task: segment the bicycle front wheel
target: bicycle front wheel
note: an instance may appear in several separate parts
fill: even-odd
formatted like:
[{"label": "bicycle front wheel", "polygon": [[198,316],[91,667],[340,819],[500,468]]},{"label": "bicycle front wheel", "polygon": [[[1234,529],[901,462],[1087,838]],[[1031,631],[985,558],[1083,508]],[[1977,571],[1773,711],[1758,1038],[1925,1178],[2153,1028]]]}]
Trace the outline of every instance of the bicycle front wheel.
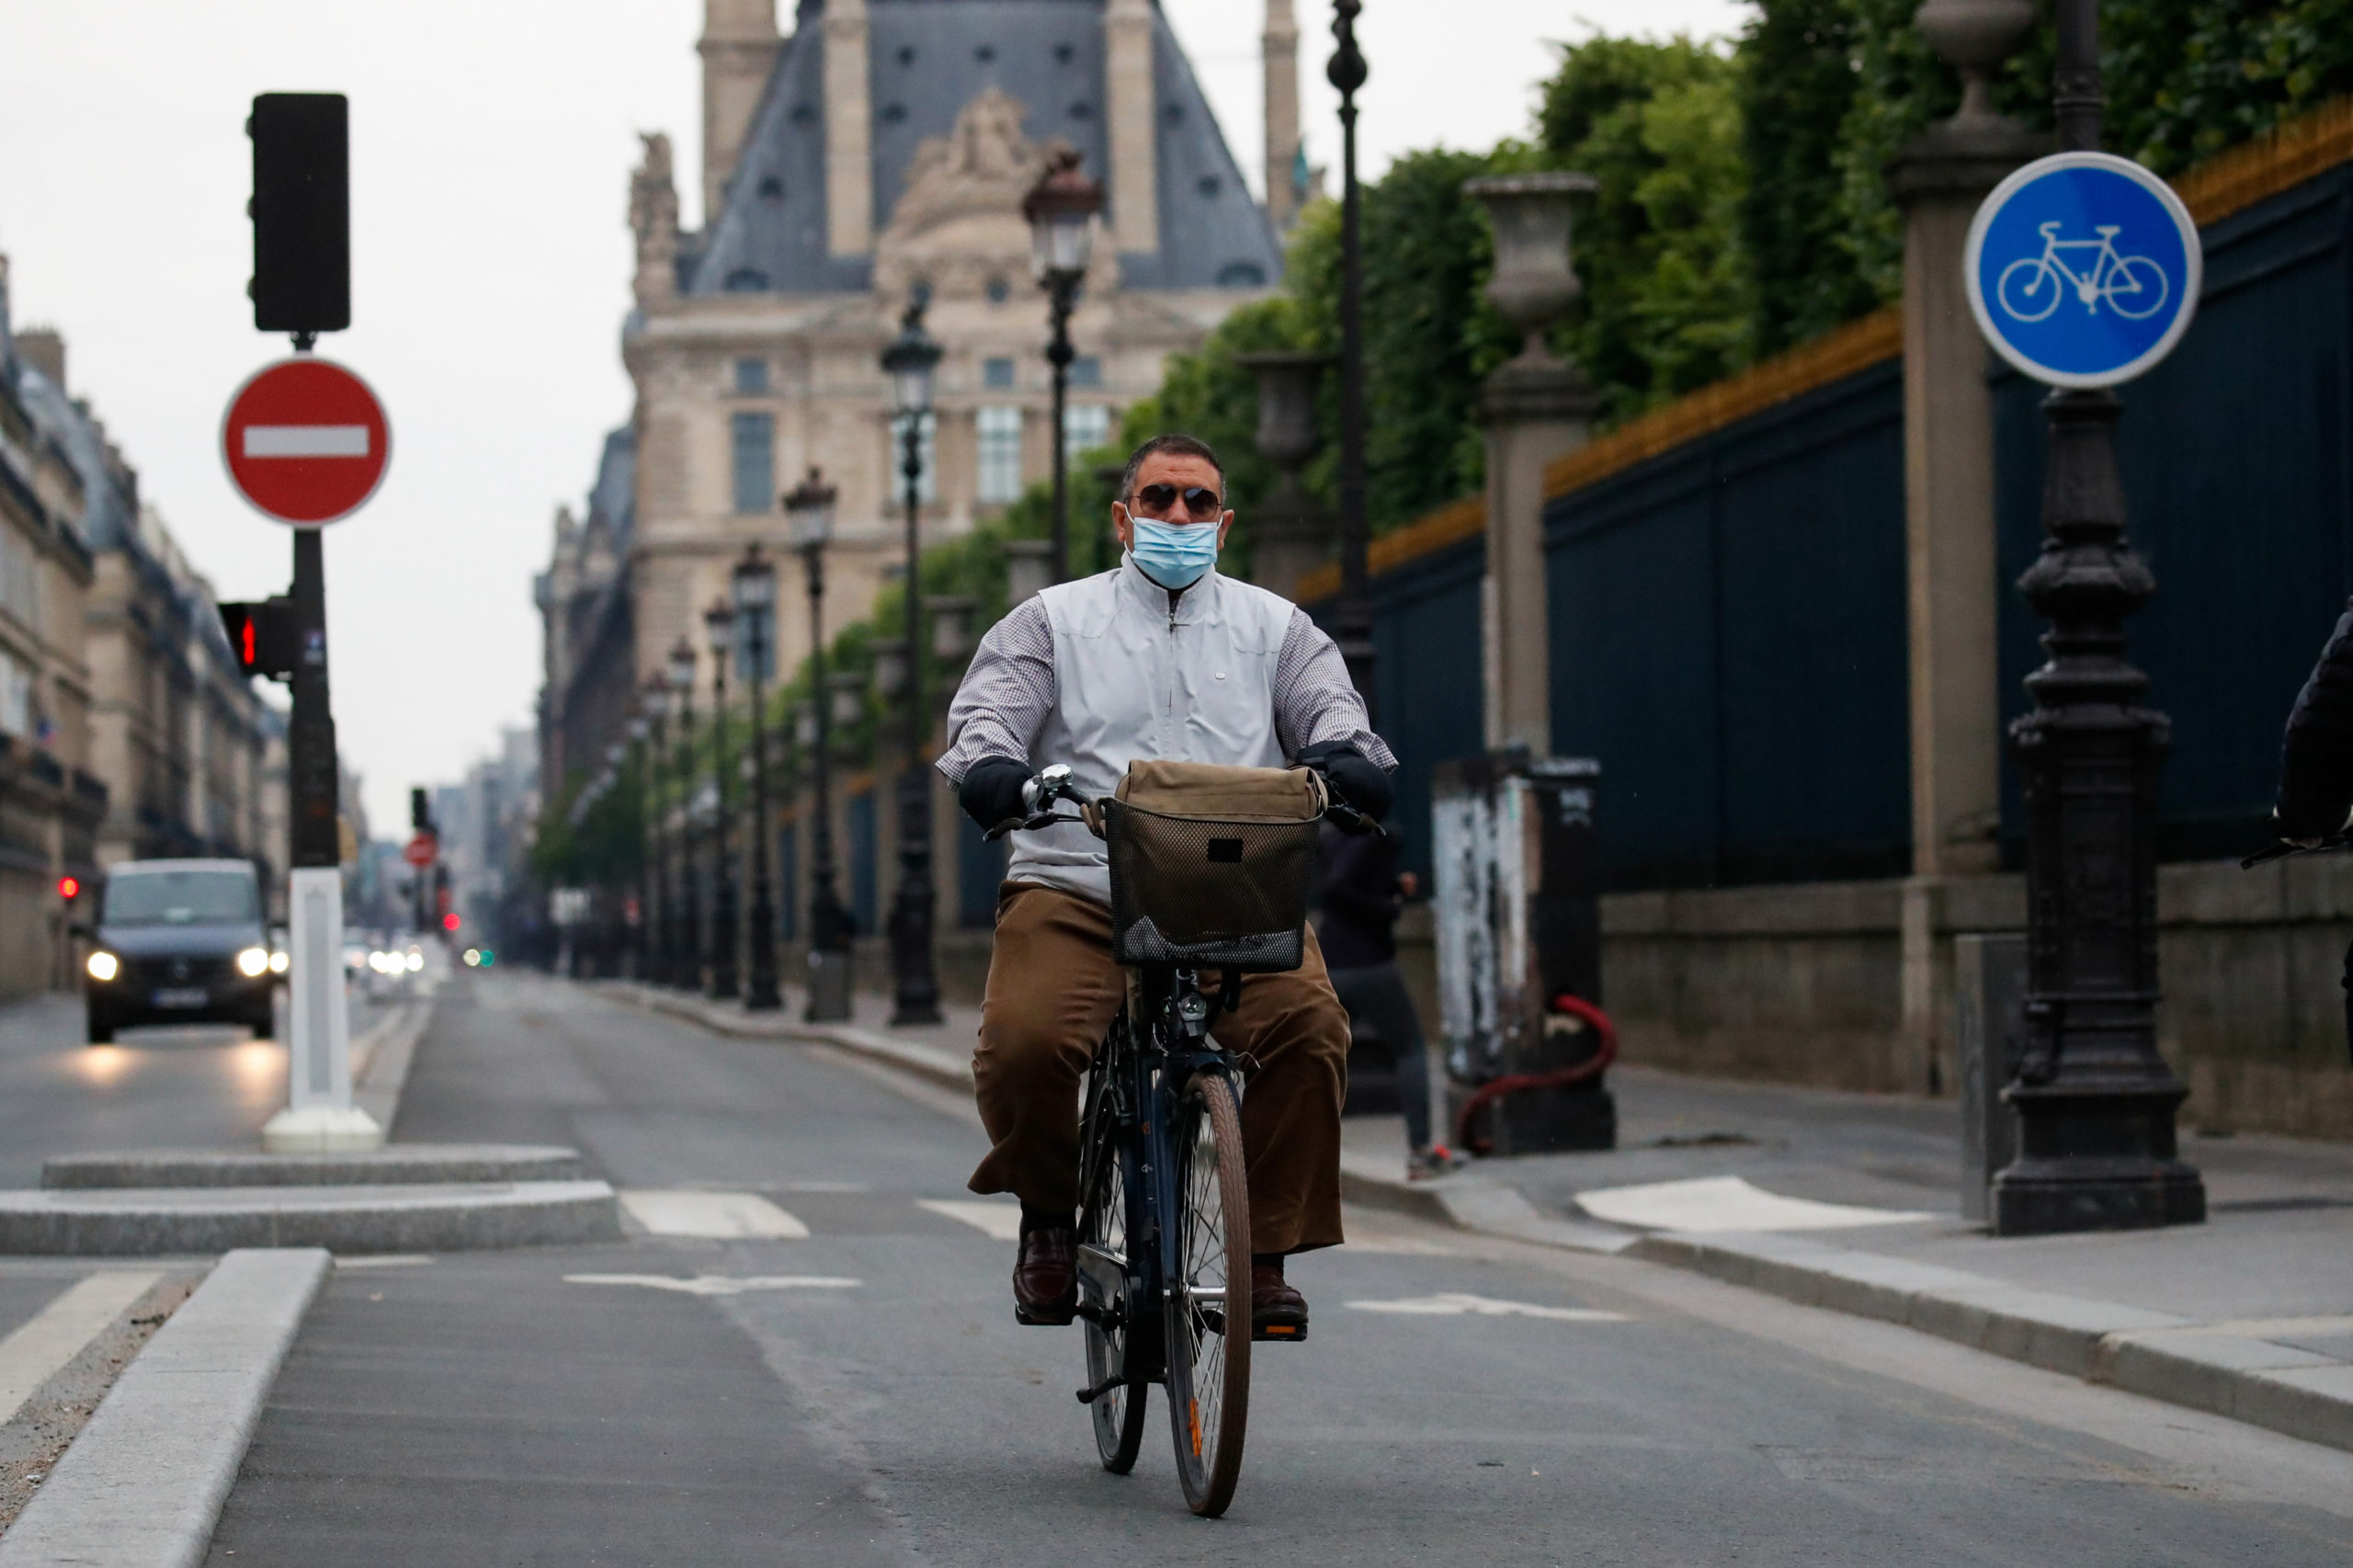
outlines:
[{"label": "bicycle front wheel", "polygon": [[1221,1074],[1200,1074],[1191,1079],[1178,1103],[1173,1131],[1179,1212],[1174,1217],[1178,1265],[1166,1311],[1167,1384],[1178,1473],[1188,1503],[1198,1516],[1217,1517],[1225,1512],[1239,1479],[1246,1422],[1251,1341],[1250,1246],[1247,1190],[1237,1106],[1232,1084]]},{"label": "bicycle front wheel", "polygon": [[1079,1286],[1088,1387],[1101,1390],[1090,1405],[1093,1430],[1104,1469],[1119,1474],[1128,1473],[1138,1457],[1142,1438],[1148,1382],[1110,1382],[1128,1372],[1131,1259],[1127,1220],[1130,1150],[1125,1134],[1105,1107],[1099,1080],[1091,1087],[1086,1130],[1097,1142],[1094,1158],[1087,1163],[1088,1186],[1083,1195],[1079,1219]]}]

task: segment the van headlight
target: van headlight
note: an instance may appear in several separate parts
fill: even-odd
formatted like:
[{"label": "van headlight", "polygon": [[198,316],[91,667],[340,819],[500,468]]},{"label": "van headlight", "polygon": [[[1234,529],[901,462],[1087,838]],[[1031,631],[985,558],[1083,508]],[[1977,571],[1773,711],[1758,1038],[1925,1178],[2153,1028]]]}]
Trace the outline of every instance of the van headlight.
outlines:
[{"label": "van headlight", "polygon": [[290,967],[290,958],[287,952],[280,950],[270,953],[268,966],[272,973],[282,974],[287,972]]},{"label": "van headlight", "polygon": [[117,956],[101,949],[91,952],[85,961],[85,969],[91,978],[102,983],[113,981],[120,971],[120,965]]},{"label": "van headlight", "polygon": [[270,966],[270,955],[267,949],[259,947],[253,947],[243,950],[236,956],[236,965],[240,971],[248,978],[256,978],[267,972]]}]

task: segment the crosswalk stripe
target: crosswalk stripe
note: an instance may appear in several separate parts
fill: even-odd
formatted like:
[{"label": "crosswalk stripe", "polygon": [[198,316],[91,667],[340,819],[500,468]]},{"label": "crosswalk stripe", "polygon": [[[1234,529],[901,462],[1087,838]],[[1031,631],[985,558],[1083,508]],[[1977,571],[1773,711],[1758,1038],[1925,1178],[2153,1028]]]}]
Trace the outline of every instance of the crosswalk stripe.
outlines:
[{"label": "crosswalk stripe", "polygon": [[798,1218],[762,1197],[746,1192],[639,1189],[624,1189],[617,1197],[632,1220],[653,1234],[714,1239],[805,1239],[811,1234],[807,1226]]},{"label": "crosswalk stripe", "polygon": [[1615,1323],[1631,1321],[1626,1314],[1601,1310],[1552,1306],[1489,1298],[1470,1293],[1444,1292],[1429,1296],[1385,1301],[1355,1301],[1345,1303],[1352,1310],[1410,1315],[1450,1315],[1519,1316],[1555,1321],[1594,1323]]},{"label": "crosswalk stripe", "polygon": [[565,1283],[633,1286],[699,1296],[734,1295],[755,1290],[854,1289],[861,1285],[860,1279],[844,1277],[801,1276],[733,1277],[700,1275],[689,1278],[633,1274],[588,1274],[564,1275]]},{"label": "crosswalk stripe", "polygon": [[161,1278],[160,1273],[146,1271],[107,1271],[86,1277],[66,1290],[0,1343],[0,1424],[12,1419],[28,1397]]},{"label": "crosswalk stripe", "polygon": [[1017,1204],[978,1200],[947,1200],[925,1199],[917,1200],[920,1207],[974,1227],[994,1239],[1003,1241],[1017,1240],[1019,1232],[1020,1210]]}]

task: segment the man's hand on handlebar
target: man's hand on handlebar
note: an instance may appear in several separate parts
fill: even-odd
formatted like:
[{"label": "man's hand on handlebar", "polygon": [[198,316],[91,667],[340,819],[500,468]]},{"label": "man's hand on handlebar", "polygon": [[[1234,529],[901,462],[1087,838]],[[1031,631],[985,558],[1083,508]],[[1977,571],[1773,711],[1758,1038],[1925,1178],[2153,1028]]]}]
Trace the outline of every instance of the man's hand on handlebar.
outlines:
[{"label": "man's hand on handlebar", "polygon": [[1345,743],[1324,742],[1302,748],[1297,758],[1298,764],[1313,768],[1324,778],[1331,801],[1326,817],[1347,833],[1381,833],[1380,820],[1387,815],[1394,797],[1387,772]]},{"label": "man's hand on handlebar", "polygon": [[984,836],[991,841],[1016,831],[1030,831],[1060,824],[1085,821],[1080,816],[1054,812],[1053,805],[1062,801],[1084,803],[1068,764],[1054,764],[1023,780],[1019,788],[1019,814],[1009,814],[986,830]]}]

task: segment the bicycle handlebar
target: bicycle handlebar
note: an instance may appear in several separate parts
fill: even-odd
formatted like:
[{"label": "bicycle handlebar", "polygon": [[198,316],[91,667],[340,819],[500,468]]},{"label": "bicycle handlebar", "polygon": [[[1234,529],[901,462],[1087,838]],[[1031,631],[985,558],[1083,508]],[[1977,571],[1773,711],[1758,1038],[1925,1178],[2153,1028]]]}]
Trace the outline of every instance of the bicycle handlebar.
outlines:
[{"label": "bicycle handlebar", "polygon": [[[1086,824],[1086,817],[1057,812],[1051,809],[1057,801],[1065,800],[1086,805],[1066,764],[1055,764],[1042,770],[1023,785],[1023,799],[1031,809],[1021,820],[1009,819],[984,832],[984,840],[993,842],[1014,832],[1031,831],[1063,824]],[[1323,816],[1347,834],[1388,836],[1386,828],[1332,790],[1326,778],[1327,805]]]}]

